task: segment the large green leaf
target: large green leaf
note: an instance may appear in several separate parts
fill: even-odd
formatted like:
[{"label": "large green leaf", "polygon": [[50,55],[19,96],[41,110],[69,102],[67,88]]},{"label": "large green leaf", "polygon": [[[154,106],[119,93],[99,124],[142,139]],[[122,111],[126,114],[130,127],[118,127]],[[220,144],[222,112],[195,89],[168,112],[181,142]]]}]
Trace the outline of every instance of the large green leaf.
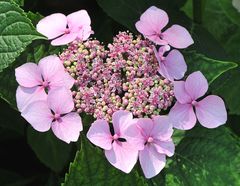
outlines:
[{"label": "large green leaf", "polygon": [[58,172],[62,170],[67,164],[71,156],[72,144],[67,144],[58,139],[56,136],[55,137],[51,131],[50,131],[42,133],[34,130],[33,128],[29,126],[27,132],[27,139],[28,143],[31,147],[40,161],[53,170],[53,171]]},{"label": "large green leaf", "polygon": [[186,52],[184,53],[185,55],[184,56],[188,66],[188,73],[191,73],[195,71],[201,71],[205,76],[210,84],[223,73],[238,66],[236,63],[226,61],[222,61],[208,58],[201,54],[199,54],[195,52]]},{"label": "large green leaf", "polygon": [[[82,139],[81,150],[77,152],[74,162],[70,166],[69,173],[66,174],[65,181],[61,186],[76,186],[80,185],[89,186],[105,186],[109,185],[120,186],[126,185],[127,186],[133,185],[142,186],[146,185],[141,177],[138,176],[137,172],[131,172],[130,174],[126,174],[111,166],[104,156],[104,152],[103,152],[97,148],[93,147],[86,139]],[[86,138],[84,135],[82,138]]]},{"label": "large green leaf", "polygon": [[0,47],[0,72],[5,68],[15,61],[15,58],[19,56],[22,51],[24,51],[25,47],[30,44],[33,40],[39,39],[43,39],[46,37],[41,36],[35,29],[31,23],[31,22],[26,16],[22,9],[21,9],[14,3],[7,1],[0,1]]},{"label": "large green leaf", "polygon": [[166,174],[166,184],[170,186],[197,186],[201,185],[206,186],[210,185],[213,186],[235,186],[240,185],[240,174],[239,170],[240,160],[240,148],[239,139],[235,136],[224,126],[213,130],[200,127],[197,127],[187,133],[185,137],[177,147],[175,155],[171,164],[169,168],[165,170]]}]

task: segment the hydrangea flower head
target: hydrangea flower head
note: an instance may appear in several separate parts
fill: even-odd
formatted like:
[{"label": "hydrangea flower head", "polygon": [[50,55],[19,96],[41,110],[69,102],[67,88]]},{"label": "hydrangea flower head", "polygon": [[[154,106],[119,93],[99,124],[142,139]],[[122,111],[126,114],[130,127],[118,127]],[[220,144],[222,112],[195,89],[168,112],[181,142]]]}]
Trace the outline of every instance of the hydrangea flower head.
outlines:
[{"label": "hydrangea flower head", "polygon": [[[197,100],[201,97],[207,92],[208,88],[208,84],[206,79],[200,71],[198,71],[189,75],[185,82],[183,81],[174,81],[174,93],[177,100],[176,104],[173,107],[170,111],[169,115],[174,127],[178,129],[187,130],[193,128],[196,123],[196,116],[200,124],[207,128],[215,128],[221,125],[226,123],[227,118],[227,114],[224,102],[220,97],[214,95],[210,95],[203,99],[199,101]],[[195,107],[196,114],[193,112]]]},{"label": "hydrangea flower head", "polygon": [[91,22],[90,18],[86,10],[82,10],[72,13],[67,16],[63,14],[59,13],[52,14],[46,17],[39,21],[37,25],[37,31],[45,36],[49,39],[55,39],[50,43],[53,45],[64,45],[69,43],[78,38],[82,40],[87,40],[92,33],[91,26],[90,27]]},{"label": "hydrangea flower head", "polygon": [[171,45],[172,47],[179,48],[185,48],[193,44],[193,41],[190,34],[189,33],[185,28],[179,25],[173,25],[169,28],[162,32],[162,30],[168,23],[169,19],[167,13],[161,9],[158,8],[154,6],[152,6],[146,10],[141,16],[140,19],[135,25],[138,31],[144,35],[147,38],[153,42],[159,45]]}]

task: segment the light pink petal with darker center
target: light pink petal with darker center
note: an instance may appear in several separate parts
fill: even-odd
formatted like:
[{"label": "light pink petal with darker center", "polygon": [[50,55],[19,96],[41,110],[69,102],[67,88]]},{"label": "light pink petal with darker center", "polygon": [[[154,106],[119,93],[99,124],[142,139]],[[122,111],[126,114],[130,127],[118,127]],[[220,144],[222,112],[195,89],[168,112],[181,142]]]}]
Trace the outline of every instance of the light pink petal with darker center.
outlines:
[{"label": "light pink petal with darker center", "polygon": [[151,134],[154,139],[158,139],[162,141],[169,140],[171,137],[173,133],[173,131],[172,124],[171,124],[168,116],[162,116],[158,115],[160,116],[154,116],[153,119],[154,126],[153,127]]},{"label": "light pink petal with darker center", "polygon": [[133,168],[137,161],[138,154],[138,150],[130,148],[132,147],[126,142],[118,142],[114,141],[112,145],[112,149],[110,150],[105,150],[105,155],[108,161],[115,167],[126,173],[129,173]]},{"label": "light pink petal with darker center", "polygon": [[16,79],[19,84],[20,85],[26,87],[32,87],[40,85],[42,81],[41,74],[41,73],[38,67],[35,63],[26,63],[15,69],[15,73]]},{"label": "light pink petal with darker center", "polygon": [[62,35],[61,37],[55,39],[50,43],[54,46],[56,46],[65,45],[72,42],[73,41],[77,38],[78,34],[79,33],[73,32],[70,31],[70,33]]},{"label": "light pink petal with darker center", "polygon": [[177,50],[172,50],[167,56],[164,61],[163,63],[167,72],[166,75],[164,72],[163,76],[171,81],[175,80],[174,79],[178,80],[184,77],[185,73],[187,70],[187,66],[184,59],[182,54]]},{"label": "light pink petal with darker center", "polygon": [[200,124],[207,128],[215,128],[226,123],[227,119],[227,113],[224,102],[223,101],[220,97],[214,95],[210,95],[205,98],[197,103],[196,107],[196,113],[198,120]]},{"label": "light pink petal with darker center", "polygon": [[87,137],[93,144],[102,148],[106,150],[110,150],[112,147],[112,140],[113,140],[112,136],[110,132],[109,124],[104,120],[96,120],[91,126],[89,129],[89,131],[87,133]]},{"label": "light pink petal with darker center", "polygon": [[121,110],[114,112],[112,116],[112,121],[114,129],[115,134],[116,134],[120,135],[124,133],[124,130],[128,128],[134,121],[133,122],[133,117],[132,113],[127,111],[126,111]]},{"label": "light pink petal with darker center", "polygon": [[142,118],[138,119],[138,120],[137,124],[142,135],[142,137],[145,141],[148,137],[151,137],[153,128],[154,128],[154,124],[152,120],[149,118]]},{"label": "light pink petal with darker center", "polygon": [[176,102],[176,103],[172,108],[169,113],[169,117],[170,121],[173,125],[173,127],[182,130],[188,130],[194,127],[196,123],[196,117],[193,108],[191,104],[181,104],[178,102]]},{"label": "light pink petal with darker center", "polygon": [[170,157],[173,156],[175,150],[175,146],[173,142],[172,141],[172,140],[165,141],[155,140],[154,143],[154,147],[156,148],[157,152],[161,154],[165,154]]},{"label": "light pink petal with darker center", "polygon": [[147,145],[144,149],[145,150],[139,151],[139,158],[141,167],[146,178],[151,178],[155,176],[160,173],[161,170],[165,167],[166,163],[166,155],[158,153],[155,148],[151,145]]},{"label": "light pink petal with darker center", "polygon": [[91,22],[91,20],[86,10],[79,10],[81,11],[74,12],[68,15],[67,18],[68,26],[70,30],[78,30],[84,27],[85,26],[90,26]]},{"label": "light pink petal with darker center", "polygon": [[36,27],[37,27],[37,31],[47,37],[49,38],[47,39],[53,39],[63,34],[66,28],[67,24],[67,19],[65,15],[60,13],[54,13],[56,14],[52,14],[44,18],[39,21]]},{"label": "light pink petal with darker center", "polygon": [[182,104],[191,103],[193,101],[189,94],[188,93],[185,88],[185,82],[183,81],[174,81],[174,94],[178,102],[180,102]]},{"label": "light pink petal with darker center", "polygon": [[181,49],[186,48],[194,43],[194,42],[191,36],[187,30],[183,27],[179,25],[173,25],[165,31],[163,33],[163,40],[167,41],[169,44],[170,45],[176,48],[177,48]]},{"label": "light pink petal with darker center", "polygon": [[192,100],[195,100],[201,97],[207,92],[208,88],[208,84],[207,80],[204,76],[200,71],[195,71],[197,72],[194,72],[188,76],[185,82],[185,89],[190,97],[191,95]]},{"label": "light pink petal with darker center", "polygon": [[32,126],[35,130],[42,132],[48,131],[50,129],[53,118],[50,110],[48,106],[46,101],[38,101],[31,104],[26,108],[24,110],[21,114]]},{"label": "light pink petal with darker center", "polygon": [[55,90],[50,90],[48,96],[47,101],[49,105],[50,109],[54,111],[54,113],[60,114],[64,114],[68,113],[72,111],[74,107],[74,104],[71,91],[70,90],[63,87],[64,88],[53,89]]},{"label": "light pink petal with darker center", "polygon": [[77,113],[73,112],[62,117],[54,122],[53,121],[52,127],[53,133],[60,139],[66,142],[66,143],[75,142],[78,140],[80,134],[80,130],[81,132],[83,128],[82,126],[82,122],[81,118]]},{"label": "light pink petal with darker center", "polygon": [[38,87],[28,88],[20,86],[17,88],[16,95],[16,99],[18,110],[21,112],[30,104],[36,101],[46,101],[47,99],[47,95],[42,87]]},{"label": "light pink petal with darker center", "polygon": [[51,82],[51,80],[56,74],[60,72],[64,72],[64,67],[60,59],[55,55],[51,55],[46,57],[45,57],[40,60],[39,63],[39,68],[43,77],[45,81]]}]

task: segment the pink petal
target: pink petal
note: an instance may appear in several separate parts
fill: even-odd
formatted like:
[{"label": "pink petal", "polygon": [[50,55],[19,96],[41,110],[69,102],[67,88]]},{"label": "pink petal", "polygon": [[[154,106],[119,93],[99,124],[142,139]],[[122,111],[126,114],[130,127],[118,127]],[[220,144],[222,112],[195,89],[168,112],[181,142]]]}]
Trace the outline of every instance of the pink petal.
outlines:
[{"label": "pink petal", "polygon": [[114,112],[112,116],[112,121],[114,129],[115,134],[121,135],[124,131],[126,129],[134,122],[132,113],[127,111],[126,111],[121,110]]},{"label": "pink petal", "polygon": [[188,130],[194,127],[196,123],[196,117],[191,104],[181,104],[178,102],[176,102],[176,103],[170,111],[169,114],[169,118],[171,122],[173,125],[173,127],[182,130]]},{"label": "pink petal", "polygon": [[68,73],[63,71],[60,71],[58,72],[52,77],[51,78],[49,85],[50,90],[51,89],[55,89],[60,87],[64,87],[68,89],[71,89],[75,81]]},{"label": "pink petal", "polygon": [[77,113],[73,112],[61,117],[61,119],[59,120],[55,120],[57,121],[53,122],[52,127],[53,133],[60,139],[66,142],[66,143],[75,142],[78,140],[80,134],[80,130],[81,132],[83,128],[82,126],[82,122],[81,118]]},{"label": "pink petal", "polygon": [[170,157],[173,156],[175,150],[175,146],[172,140],[166,141],[155,140],[154,143],[154,147],[156,148],[157,152],[161,154],[165,154]]},{"label": "pink petal", "polygon": [[165,141],[170,139],[173,133],[173,129],[168,116],[162,116],[158,115],[160,116],[155,116],[153,117],[153,121],[154,125],[152,130],[151,135],[154,139],[158,139],[162,141]]},{"label": "pink petal", "polygon": [[153,128],[154,128],[154,124],[152,120],[149,118],[142,118],[138,119],[138,120],[137,124],[142,135],[142,138],[146,140],[146,137],[147,139],[150,135],[151,136]]},{"label": "pink petal", "polygon": [[112,140],[113,140],[112,136],[110,132],[109,124],[104,120],[96,120],[91,126],[89,129],[89,131],[87,133],[87,137],[93,144],[102,148],[106,150],[110,150],[112,147]]},{"label": "pink petal", "polygon": [[60,59],[55,55],[52,55],[45,57],[40,60],[39,63],[39,68],[43,77],[44,80],[46,81],[51,82],[51,78],[53,78],[59,72],[64,72],[64,67]]},{"label": "pink petal", "polygon": [[174,81],[174,94],[178,102],[180,102],[182,104],[191,103],[192,101],[192,99],[188,94],[185,88],[185,82],[183,81]]},{"label": "pink petal", "polygon": [[35,63],[26,63],[15,69],[15,74],[17,82],[22,86],[27,87],[32,87],[40,85],[42,82],[41,74],[38,67]]},{"label": "pink petal", "polygon": [[64,33],[67,25],[67,19],[65,15],[60,13],[56,13],[48,16],[39,21],[39,22],[37,25],[37,31],[50,39],[56,38]]},{"label": "pink petal", "polygon": [[84,41],[88,39],[90,35],[94,33],[91,28],[91,26],[83,26],[85,27],[81,27],[83,28],[76,33],[78,33],[77,38],[83,41]]},{"label": "pink petal", "polygon": [[49,105],[50,109],[52,109],[55,113],[60,114],[64,114],[68,113],[72,111],[74,107],[74,104],[71,91],[70,90],[63,87],[62,88],[54,89],[55,90],[50,90],[48,96],[47,101]]},{"label": "pink petal", "polygon": [[51,45],[56,46],[65,45],[73,41],[77,38],[78,34],[74,32],[70,32],[69,34],[65,34],[58,38],[54,39],[51,43]]},{"label": "pink petal", "polygon": [[53,119],[52,116],[51,112],[47,104],[47,102],[43,101],[38,101],[31,104],[26,108],[24,110],[21,114],[32,126],[35,130],[42,132],[48,131],[49,130]]},{"label": "pink petal", "polygon": [[68,26],[70,30],[78,30],[85,26],[90,26],[91,22],[90,18],[86,10],[79,10],[81,11],[74,12],[68,15],[67,18]]},{"label": "pink petal", "polygon": [[135,120],[135,124],[134,121],[129,127],[125,129],[121,135],[121,137],[126,139],[127,142],[131,145],[132,145],[132,147],[137,149],[138,150],[143,150],[144,148],[144,144],[146,140],[143,137],[141,133],[137,124],[138,119],[133,119]]},{"label": "pink petal", "polygon": [[141,167],[146,178],[151,178],[155,176],[165,167],[166,161],[166,156],[163,154],[158,153],[152,145],[148,145],[144,147],[146,148],[145,149],[139,152],[139,158]]},{"label": "pink petal", "polygon": [[28,88],[20,86],[17,88],[16,95],[16,99],[18,110],[21,112],[30,104],[36,101],[46,101],[47,99],[47,95],[42,87],[38,87]]},{"label": "pink petal", "polygon": [[181,49],[186,48],[190,45],[194,43],[194,42],[191,36],[187,30],[183,27],[179,25],[173,25],[161,34],[164,36],[162,36],[163,40],[167,41],[169,44],[170,45],[176,48],[180,48]]},{"label": "pink petal", "polygon": [[202,96],[207,92],[208,88],[208,84],[207,80],[200,71],[196,71],[198,72],[194,72],[187,77],[185,84],[185,89],[188,93],[188,95],[190,95],[193,101],[194,100],[195,100]]},{"label": "pink petal", "polygon": [[166,26],[169,20],[167,13],[161,9],[158,8],[154,6],[153,6],[149,8],[141,15],[140,20],[140,22],[136,23],[136,27],[140,33],[147,36],[151,35],[153,33],[159,33],[160,35],[162,28],[164,28]]},{"label": "pink petal", "polygon": [[[166,78],[172,81],[175,79],[177,80],[183,78],[187,70],[187,66],[184,59],[182,54],[177,50],[172,50],[167,56],[163,62],[164,65],[167,72],[166,74],[160,74],[162,75]],[[160,69],[161,71],[161,68]]]},{"label": "pink petal", "polygon": [[133,168],[137,161],[138,154],[138,150],[130,148],[132,147],[126,142],[118,142],[114,141],[112,145],[112,149],[110,150],[105,150],[105,155],[108,161],[115,167],[126,173],[129,173]]},{"label": "pink petal", "polygon": [[215,128],[226,123],[227,119],[227,113],[224,102],[223,101],[220,97],[214,95],[210,95],[205,98],[197,103],[195,107],[196,109],[196,113],[198,120],[200,123],[202,125],[207,128]]}]

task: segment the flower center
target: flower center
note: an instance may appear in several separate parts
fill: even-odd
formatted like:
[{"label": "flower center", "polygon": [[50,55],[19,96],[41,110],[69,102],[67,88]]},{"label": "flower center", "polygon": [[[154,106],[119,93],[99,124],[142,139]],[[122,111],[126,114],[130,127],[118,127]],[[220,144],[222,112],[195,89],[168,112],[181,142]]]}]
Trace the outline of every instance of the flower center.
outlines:
[{"label": "flower center", "polygon": [[118,134],[114,134],[112,138],[114,139],[112,140],[116,140],[120,137],[119,136]]},{"label": "flower center", "polygon": [[48,88],[49,84],[49,82],[45,81],[44,82],[43,80],[42,85],[44,88]]},{"label": "flower center", "polygon": [[148,137],[147,141],[148,143],[152,143],[154,139],[152,137]]},{"label": "flower center", "polygon": [[66,28],[64,32],[65,34],[69,34],[70,33],[70,29]]},{"label": "flower center", "polygon": [[195,106],[199,103],[198,102],[194,100],[194,102],[193,100],[191,104],[194,106]]},{"label": "flower center", "polygon": [[60,114],[55,113],[53,117],[55,120],[59,120],[61,116],[60,115]]}]

